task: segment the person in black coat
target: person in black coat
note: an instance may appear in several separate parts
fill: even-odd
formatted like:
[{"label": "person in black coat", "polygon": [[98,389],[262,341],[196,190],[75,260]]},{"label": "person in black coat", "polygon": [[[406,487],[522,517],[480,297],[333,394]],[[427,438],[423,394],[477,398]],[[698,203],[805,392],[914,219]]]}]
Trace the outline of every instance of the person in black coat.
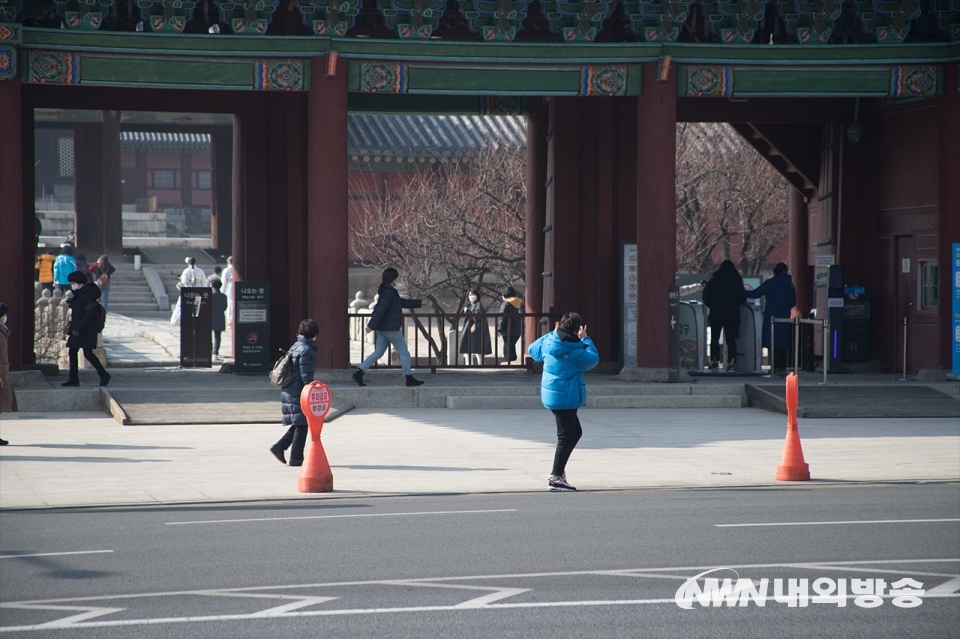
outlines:
[{"label": "person in black coat", "polygon": [[292,345],[289,351],[292,359],[291,364],[294,375],[293,381],[281,388],[281,402],[282,424],[290,426],[285,434],[270,448],[270,452],[282,463],[286,464],[285,451],[290,448],[289,466],[301,466],[303,462],[304,452],[308,429],[307,420],[301,409],[300,398],[303,388],[314,379],[316,363],[317,339],[319,332],[319,325],[313,319],[303,319],[299,326],[297,341]]},{"label": "person in black coat", "polygon": [[523,301],[512,286],[507,286],[502,293],[503,300],[500,310],[501,318],[499,319],[497,333],[502,336],[504,357],[506,363],[511,363],[517,359],[516,345],[522,334],[523,324],[521,315],[523,307]]},{"label": "person in black coat", "polygon": [[382,274],[382,281],[378,290],[378,299],[366,328],[366,333],[376,331],[376,345],[373,353],[362,362],[352,377],[359,386],[365,386],[363,374],[393,345],[399,354],[402,370],[406,380],[406,386],[411,387],[422,385],[423,381],[413,378],[409,353],[404,336],[401,331],[402,323],[402,309],[407,308],[418,308],[422,306],[422,300],[413,300],[401,298],[395,287],[400,275],[395,268],[386,268]]},{"label": "person in black coat", "polygon": [[221,292],[222,282],[219,278],[210,282],[213,289],[211,306],[212,312],[211,328],[214,336],[213,345],[213,358],[220,359],[219,352],[221,341],[221,335],[226,327],[226,321],[225,314],[227,307],[227,296]]},{"label": "person in black coat", "polygon": [[486,313],[486,309],[480,301],[478,291],[471,289],[468,293],[468,302],[463,311],[465,315],[460,332],[458,351],[461,356],[466,356],[468,366],[472,355],[477,359],[478,364],[482,365],[484,356],[492,354],[492,349],[489,322],[486,318],[476,316]]},{"label": "person in black coat", "polygon": [[62,386],[79,386],[78,369],[78,353],[82,348],[85,358],[95,367],[100,379],[100,386],[107,386],[111,377],[93,351],[97,346],[99,303],[101,292],[97,285],[88,281],[87,276],[80,271],[73,271],[68,277],[74,295],[66,302],[71,310],[71,317],[66,331],[68,335],[67,344],[70,369],[68,379]]},{"label": "person in black coat", "polygon": [[747,297],[751,299],[765,297],[765,305],[763,315],[762,346],[773,353],[772,366],[773,374],[784,374],[786,369],[791,336],[791,325],[784,323],[774,324],[774,341],[772,352],[770,341],[770,327],[773,318],[784,319],[789,319],[793,308],[796,304],[796,291],[786,264],[781,262],[774,267],[774,276],[767,280],[756,289],[747,292]]},{"label": "person in black coat", "polygon": [[703,289],[702,298],[703,302],[709,309],[709,322],[711,329],[711,369],[718,369],[722,352],[719,341],[721,328],[724,333],[724,340],[727,346],[728,355],[727,371],[733,370],[737,353],[736,341],[739,336],[740,314],[740,306],[746,302],[747,297],[742,278],[731,260],[724,260]]}]

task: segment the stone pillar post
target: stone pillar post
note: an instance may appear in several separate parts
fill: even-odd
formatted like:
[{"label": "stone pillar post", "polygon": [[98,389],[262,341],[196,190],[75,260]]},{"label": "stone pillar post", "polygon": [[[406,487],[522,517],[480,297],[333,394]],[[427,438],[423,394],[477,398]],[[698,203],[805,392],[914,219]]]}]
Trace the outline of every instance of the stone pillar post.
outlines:
[{"label": "stone pillar post", "polygon": [[308,244],[307,283],[308,313],[316,319],[321,329],[317,361],[317,368],[347,368],[349,363],[348,318],[348,204],[347,69],[346,60],[342,58],[336,64],[332,78],[327,76],[327,58],[318,57],[311,60],[311,88],[308,99],[307,124],[307,204],[308,214],[307,237]]},{"label": "stone pillar post", "polygon": [[676,205],[675,182],[676,128],[676,71],[671,72],[665,82],[658,82],[658,63],[644,63],[643,68],[643,93],[638,99],[637,148],[637,200],[638,294],[637,367],[663,369],[664,377],[668,364],[668,288],[675,284],[676,260]]}]

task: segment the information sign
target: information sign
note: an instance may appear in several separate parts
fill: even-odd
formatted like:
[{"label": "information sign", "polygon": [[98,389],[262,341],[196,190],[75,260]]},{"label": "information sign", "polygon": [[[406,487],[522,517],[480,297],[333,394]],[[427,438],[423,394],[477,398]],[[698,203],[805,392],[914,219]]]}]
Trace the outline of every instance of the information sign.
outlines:
[{"label": "information sign", "polygon": [[269,311],[270,305],[270,282],[255,282],[241,281],[234,284],[235,299],[234,308],[235,317],[234,340],[235,366],[233,371],[238,374],[261,374],[269,372],[272,366],[269,335],[270,331]]}]

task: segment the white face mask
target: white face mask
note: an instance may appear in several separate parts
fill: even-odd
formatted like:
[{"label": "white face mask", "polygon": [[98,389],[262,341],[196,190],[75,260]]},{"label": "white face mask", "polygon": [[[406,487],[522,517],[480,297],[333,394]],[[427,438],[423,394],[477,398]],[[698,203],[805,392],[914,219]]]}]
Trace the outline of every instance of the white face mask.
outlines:
[{"label": "white face mask", "polygon": [[72,290],[76,290],[81,287],[80,286],[79,284],[74,282],[75,283],[71,283],[71,288]]},{"label": "white face mask", "polygon": [[479,298],[475,295],[469,295],[468,298],[471,303],[476,303],[478,299]]}]

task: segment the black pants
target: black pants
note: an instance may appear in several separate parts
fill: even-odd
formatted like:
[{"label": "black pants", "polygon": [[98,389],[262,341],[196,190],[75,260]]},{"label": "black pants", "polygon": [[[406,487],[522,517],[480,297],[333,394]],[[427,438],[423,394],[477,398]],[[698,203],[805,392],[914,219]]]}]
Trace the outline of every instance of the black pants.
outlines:
[{"label": "black pants", "polygon": [[503,357],[506,362],[514,362],[517,358],[516,345],[519,339],[520,335],[507,334],[502,336],[503,342]]},{"label": "black pants", "polygon": [[213,353],[215,356],[219,354],[219,351],[221,343],[221,335],[222,331],[214,329],[213,332],[214,339],[213,340]]},{"label": "black pants", "polygon": [[732,363],[736,359],[737,353],[737,346],[736,341],[739,336],[739,322],[723,322],[712,320],[709,321],[711,332],[710,356],[712,361],[719,362],[722,358],[722,348],[719,343],[721,327],[724,333],[724,341],[727,347],[728,354],[727,359],[728,363]]},{"label": "black pants", "polygon": [[566,410],[552,410],[556,420],[558,442],[555,455],[552,474],[556,476],[564,475],[566,463],[582,435],[582,429],[577,414],[577,409],[568,409]]},{"label": "black pants", "polygon": [[304,457],[304,451],[309,426],[305,425],[291,425],[286,432],[276,444],[284,450],[290,449],[289,464],[293,466],[302,464]]},{"label": "black pants", "polygon": [[789,362],[788,360],[789,356],[789,349],[773,348],[774,357],[773,366],[774,370],[784,370],[788,368]]},{"label": "black pants", "polygon": [[[78,367],[79,369],[78,354],[79,348],[72,347],[68,349],[69,364],[70,368],[69,373],[69,379],[73,380],[78,378]],[[99,375],[102,377],[107,374],[105,369],[91,348],[82,348],[85,359],[93,365]]]}]

